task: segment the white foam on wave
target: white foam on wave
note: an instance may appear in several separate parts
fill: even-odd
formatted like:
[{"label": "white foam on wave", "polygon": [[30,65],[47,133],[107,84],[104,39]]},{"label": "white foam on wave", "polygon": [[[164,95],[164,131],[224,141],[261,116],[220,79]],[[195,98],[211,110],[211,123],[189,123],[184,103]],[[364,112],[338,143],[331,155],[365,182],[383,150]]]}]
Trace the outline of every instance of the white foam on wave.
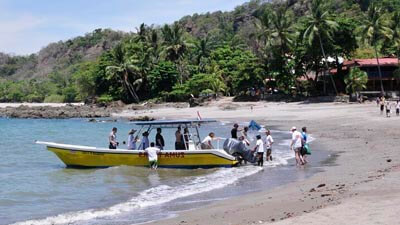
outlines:
[{"label": "white foam on wave", "polygon": [[208,175],[197,177],[190,181],[179,186],[173,187],[166,185],[160,185],[141,192],[136,196],[125,202],[103,209],[92,209],[62,214],[55,216],[48,217],[44,219],[32,220],[16,223],[13,225],[60,225],[67,224],[71,225],[76,224],[82,224],[83,221],[90,221],[90,220],[117,216],[124,213],[130,212],[134,210],[158,205],[169,202],[176,199],[186,197],[192,195],[201,193],[224,187],[235,183],[240,179],[254,174],[263,169],[259,167],[250,166],[220,169],[213,173]]}]

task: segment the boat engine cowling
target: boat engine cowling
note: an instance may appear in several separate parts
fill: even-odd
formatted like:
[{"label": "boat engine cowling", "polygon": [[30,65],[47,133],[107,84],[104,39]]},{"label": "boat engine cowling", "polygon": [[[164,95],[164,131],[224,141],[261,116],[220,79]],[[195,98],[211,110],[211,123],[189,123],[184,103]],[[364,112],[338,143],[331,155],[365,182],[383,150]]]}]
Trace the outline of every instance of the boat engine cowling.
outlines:
[{"label": "boat engine cowling", "polygon": [[253,153],[253,152],[248,149],[244,143],[236,139],[232,138],[227,138],[229,139],[226,139],[223,145],[223,149],[229,154],[236,157],[238,160],[239,161],[245,160],[246,161],[251,163],[255,163],[256,162],[256,158]]}]

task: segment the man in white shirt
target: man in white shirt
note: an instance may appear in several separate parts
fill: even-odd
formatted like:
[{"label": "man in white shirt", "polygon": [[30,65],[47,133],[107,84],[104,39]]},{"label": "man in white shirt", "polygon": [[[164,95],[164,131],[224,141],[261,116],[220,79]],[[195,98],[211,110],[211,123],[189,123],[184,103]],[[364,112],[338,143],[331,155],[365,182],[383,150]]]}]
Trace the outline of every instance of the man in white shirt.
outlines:
[{"label": "man in white shirt", "polygon": [[263,165],[264,146],[264,143],[262,139],[261,140],[261,135],[258,135],[256,136],[257,140],[256,145],[254,149],[257,153],[258,161],[257,160],[257,165],[262,167]]},{"label": "man in white shirt", "polygon": [[296,127],[292,127],[291,130],[292,134],[292,138],[290,146],[290,148],[294,150],[296,159],[296,165],[304,165],[304,160],[300,153],[301,153],[302,145],[302,139],[303,141],[302,134],[298,131],[297,131]]},{"label": "man in white shirt", "polygon": [[213,145],[212,144],[213,139],[214,141],[215,135],[212,131],[207,137],[205,137],[201,143],[201,148],[204,149],[214,149]]},{"label": "man in white shirt", "polygon": [[157,169],[158,165],[158,155],[157,155],[160,151],[160,149],[156,147],[154,142],[152,142],[149,147],[144,150],[147,154],[148,155],[149,165],[151,169]]},{"label": "man in white shirt", "polygon": [[396,115],[399,116],[400,114],[400,101],[398,100],[397,99],[396,108]]},{"label": "man in white shirt", "polygon": [[270,130],[267,130],[266,133],[265,144],[267,153],[266,154],[266,160],[268,161],[272,161],[272,145],[274,142],[274,141],[270,133]]}]

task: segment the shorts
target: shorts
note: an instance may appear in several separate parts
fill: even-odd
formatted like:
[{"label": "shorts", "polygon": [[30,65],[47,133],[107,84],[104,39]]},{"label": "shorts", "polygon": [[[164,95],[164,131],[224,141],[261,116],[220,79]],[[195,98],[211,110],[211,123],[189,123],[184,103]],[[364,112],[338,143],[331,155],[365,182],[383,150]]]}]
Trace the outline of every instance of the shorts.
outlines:
[{"label": "shorts", "polygon": [[204,149],[202,150],[207,149],[211,149],[213,148],[209,145],[204,143],[201,143],[201,149]]},{"label": "shorts", "polygon": [[111,143],[109,143],[109,149],[115,149],[118,148]]},{"label": "shorts", "polygon": [[153,161],[149,161],[149,164],[150,168],[157,168],[158,164],[158,161],[156,160],[151,160]]},{"label": "shorts", "polygon": [[269,147],[267,150],[267,155],[271,155],[272,151],[271,147],[270,149]]},{"label": "shorts", "polygon": [[297,152],[301,153],[302,147],[297,147],[299,148],[294,148],[294,151]]},{"label": "shorts", "polygon": [[307,154],[307,149],[304,147],[302,147],[300,151],[300,154],[303,156]]},{"label": "shorts", "polygon": [[385,110],[384,109],[384,105],[381,105],[380,108],[381,111]]},{"label": "shorts", "polygon": [[390,111],[391,110],[386,110],[386,114],[387,112],[389,115]]}]

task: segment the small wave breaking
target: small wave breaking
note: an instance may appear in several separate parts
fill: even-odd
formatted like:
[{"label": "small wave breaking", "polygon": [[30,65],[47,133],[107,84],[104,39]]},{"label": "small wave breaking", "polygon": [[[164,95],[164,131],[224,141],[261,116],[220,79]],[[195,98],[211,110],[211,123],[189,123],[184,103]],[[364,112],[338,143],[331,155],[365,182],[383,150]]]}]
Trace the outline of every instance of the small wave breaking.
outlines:
[{"label": "small wave breaking", "polygon": [[172,201],[176,199],[217,189],[233,184],[240,179],[254,174],[262,170],[260,167],[248,166],[225,169],[220,169],[213,173],[208,175],[198,177],[184,184],[174,187],[166,185],[161,185],[147,189],[141,192],[136,196],[125,202],[103,209],[92,209],[62,214],[41,219],[14,223],[13,225],[57,225],[70,224],[68,225],[80,224],[84,221],[88,221],[96,219],[112,217],[135,210],[158,205]]}]

